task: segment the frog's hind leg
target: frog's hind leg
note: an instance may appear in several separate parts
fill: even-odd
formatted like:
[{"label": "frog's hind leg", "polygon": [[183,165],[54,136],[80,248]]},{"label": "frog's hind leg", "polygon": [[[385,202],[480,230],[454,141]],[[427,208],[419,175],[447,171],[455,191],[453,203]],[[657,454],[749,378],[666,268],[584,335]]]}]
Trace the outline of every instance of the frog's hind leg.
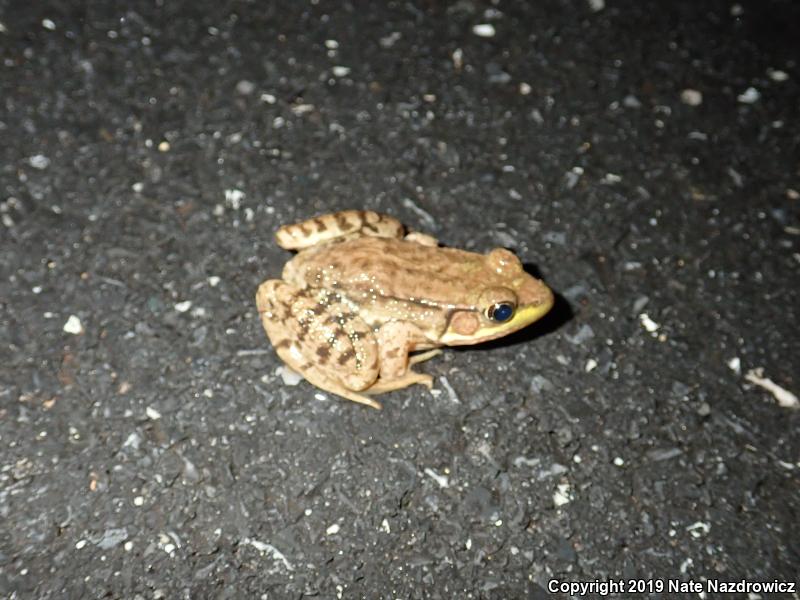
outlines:
[{"label": "frog's hind leg", "polygon": [[275,234],[275,238],[279,246],[288,250],[300,250],[339,238],[359,235],[388,238],[403,239],[404,226],[394,218],[371,211],[355,210],[346,210],[317,217],[298,223],[281,227]]},{"label": "frog's hind leg", "polygon": [[380,409],[380,404],[358,393],[373,384],[378,376],[378,355],[377,342],[372,332],[359,316],[354,314],[337,297],[326,290],[309,288],[301,289],[279,280],[267,280],[257,290],[256,301],[263,326],[281,360],[311,383],[329,392]]}]

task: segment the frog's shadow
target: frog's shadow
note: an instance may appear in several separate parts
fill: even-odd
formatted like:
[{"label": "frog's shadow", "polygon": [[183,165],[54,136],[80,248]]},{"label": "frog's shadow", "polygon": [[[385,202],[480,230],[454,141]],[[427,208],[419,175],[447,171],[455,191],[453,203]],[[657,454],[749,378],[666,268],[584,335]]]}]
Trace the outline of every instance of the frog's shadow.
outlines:
[{"label": "frog's shadow", "polygon": [[[554,304],[550,311],[538,321],[527,327],[510,335],[474,346],[459,346],[451,348],[456,351],[477,350],[487,351],[497,348],[517,345],[528,342],[537,338],[551,333],[557,330],[574,318],[574,312],[568,301],[561,295],[554,291]],[[523,263],[524,270],[529,274],[538,279],[542,279],[541,272],[536,266],[529,263]]]}]

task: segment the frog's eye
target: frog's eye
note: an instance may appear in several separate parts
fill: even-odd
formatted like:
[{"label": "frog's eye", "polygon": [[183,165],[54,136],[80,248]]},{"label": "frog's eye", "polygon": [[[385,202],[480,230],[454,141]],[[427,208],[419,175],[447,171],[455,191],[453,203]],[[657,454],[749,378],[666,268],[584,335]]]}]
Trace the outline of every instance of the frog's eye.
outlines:
[{"label": "frog's eye", "polygon": [[515,307],[511,304],[507,303],[495,303],[487,309],[487,317],[491,320],[501,323],[508,321],[513,315]]}]

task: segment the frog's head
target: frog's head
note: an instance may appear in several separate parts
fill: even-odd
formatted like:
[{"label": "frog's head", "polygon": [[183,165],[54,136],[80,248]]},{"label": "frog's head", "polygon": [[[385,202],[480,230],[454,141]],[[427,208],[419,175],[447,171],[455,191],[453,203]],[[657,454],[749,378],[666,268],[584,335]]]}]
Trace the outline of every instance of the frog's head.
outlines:
[{"label": "frog's head", "polygon": [[498,248],[487,254],[476,280],[485,282],[472,292],[464,308],[459,307],[452,312],[446,329],[439,341],[445,345],[470,345],[502,337],[525,327],[541,318],[551,309],[554,299],[552,291],[542,282],[525,272],[519,259],[510,251]]}]

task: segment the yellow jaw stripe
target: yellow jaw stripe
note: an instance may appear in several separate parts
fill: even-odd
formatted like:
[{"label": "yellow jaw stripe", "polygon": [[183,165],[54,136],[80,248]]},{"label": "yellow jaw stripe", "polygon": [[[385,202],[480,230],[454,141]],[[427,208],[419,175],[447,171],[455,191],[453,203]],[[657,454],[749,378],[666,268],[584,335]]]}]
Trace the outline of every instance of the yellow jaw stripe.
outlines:
[{"label": "yellow jaw stripe", "polygon": [[469,335],[459,334],[448,330],[439,341],[445,345],[451,346],[458,345],[467,345],[498,338],[524,327],[538,320],[552,308],[553,303],[552,299],[540,305],[530,305],[517,310],[512,318],[508,322],[481,328]]}]

